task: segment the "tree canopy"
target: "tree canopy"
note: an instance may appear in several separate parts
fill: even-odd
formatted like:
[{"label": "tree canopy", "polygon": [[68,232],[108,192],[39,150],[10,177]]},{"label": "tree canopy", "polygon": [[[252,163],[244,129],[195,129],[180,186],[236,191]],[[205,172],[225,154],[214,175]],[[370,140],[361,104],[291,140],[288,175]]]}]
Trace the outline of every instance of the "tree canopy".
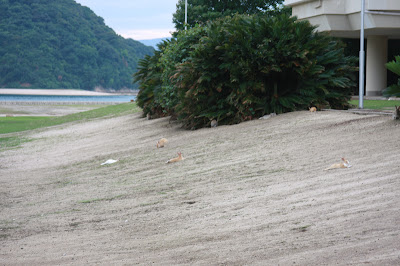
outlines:
[{"label": "tree canopy", "polygon": [[104,20],[89,9],[78,4],[72,0],[55,1],[51,0],[0,0],[0,87],[19,87],[24,86],[34,88],[72,88],[92,90],[96,87],[118,90],[124,88],[136,88],[137,84],[132,84],[132,75],[137,69],[138,60],[154,53],[154,49],[131,39],[125,39],[117,34],[110,28],[105,25]]},{"label": "tree canopy", "polygon": [[[188,26],[192,27],[198,24],[205,24],[207,21],[226,16],[231,16],[237,13],[240,14],[249,14],[247,15],[262,13],[275,13],[281,9],[282,7],[283,0],[223,0],[225,1],[217,0],[190,0],[188,3]],[[185,15],[185,0],[179,0],[177,7],[176,13],[173,14],[173,22],[175,25],[176,29],[180,30],[184,29]]]}]

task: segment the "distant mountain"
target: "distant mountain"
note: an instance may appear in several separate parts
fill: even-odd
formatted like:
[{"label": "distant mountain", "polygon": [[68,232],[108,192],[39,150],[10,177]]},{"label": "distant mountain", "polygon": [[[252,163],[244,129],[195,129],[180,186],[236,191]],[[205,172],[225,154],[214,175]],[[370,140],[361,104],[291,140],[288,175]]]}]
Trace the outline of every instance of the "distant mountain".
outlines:
[{"label": "distant mountain", "polygon": [[136,72],[138,61],[146,55],[150,55],[154,52],[153,48],[131,39],[125,39],[117,34],[110,28],[105,25],[104,20],[89,9],[78,4],[73,0],[0,0],[0,87],[60,88],[70,88],[92,90],[97,87],[118,90],[125,88],[132,89],[138,88],[136,84],[132,84],[132,74]]},{"label": "distant mountain", "polygon": [[158,44],[162,41],[170,38],[157,38],[157,39],[141,40],[138,41],[142,43],[145,45],[155,47],[153,48],[157,49],[157,44]]}]

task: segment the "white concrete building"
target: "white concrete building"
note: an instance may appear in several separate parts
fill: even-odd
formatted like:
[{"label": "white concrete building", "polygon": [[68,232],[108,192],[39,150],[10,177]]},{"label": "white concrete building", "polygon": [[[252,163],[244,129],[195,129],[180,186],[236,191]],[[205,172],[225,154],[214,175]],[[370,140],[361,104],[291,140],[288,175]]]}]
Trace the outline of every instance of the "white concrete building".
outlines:
[{"label": "white concrete building", "polygon": [[[400,0],[365,0],[365,23],[364,25],[367,51],[366,52],[366,96],[376,96],[381,95],[382,90],[387,87],[387,71],[385,65],[388,61],[388,39],[400,39]],[[297,17],[301,20],[309,20],[311,24],[318,26],[317,31],[328,31],[332,36],[348,38],[359,38],[361,26],[361,0],[285,0],[284,4],[292,7],[292,15]]]}]

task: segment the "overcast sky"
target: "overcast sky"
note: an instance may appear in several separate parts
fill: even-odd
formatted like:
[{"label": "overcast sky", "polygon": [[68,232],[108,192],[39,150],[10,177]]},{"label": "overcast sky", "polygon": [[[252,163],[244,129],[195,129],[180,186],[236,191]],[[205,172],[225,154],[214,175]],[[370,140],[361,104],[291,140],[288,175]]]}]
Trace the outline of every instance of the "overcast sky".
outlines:
[{"label": "overcast sky", "polygon": [[143,40],[168,37],[171,36],[170,32],[174,31],[174,25],[172,22],[172,15],[175,13],[178,0],[74,0],[78,3],[89,8],[104,19],[106,25],[112,28],[118,34],[126,38],[131,38],[135,40]]}]

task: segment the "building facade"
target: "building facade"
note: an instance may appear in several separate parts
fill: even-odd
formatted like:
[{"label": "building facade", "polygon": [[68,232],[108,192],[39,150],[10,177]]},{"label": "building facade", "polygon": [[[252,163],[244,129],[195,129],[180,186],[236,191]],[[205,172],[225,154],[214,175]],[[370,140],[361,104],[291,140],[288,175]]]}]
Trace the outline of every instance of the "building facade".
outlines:
[{"label": "building facade", "polygon": [[[393,39],[400,39],[400,0],[365,0],[365,13],[364,32],[366,40],[366,82],[365,87],[367,96],[378,96],[382,94],[382,90],[387,87],[387,70],[385,65],[388,61],[388,40]],[[284,4],[288,6],[292,7],[292,15],[297,17],[300,20],[307,20],[312,24],[318,26],[316,30],[328,32],[333,36],[345,38],[360,38],[361,22],[361,0],[285,0]]]}]

